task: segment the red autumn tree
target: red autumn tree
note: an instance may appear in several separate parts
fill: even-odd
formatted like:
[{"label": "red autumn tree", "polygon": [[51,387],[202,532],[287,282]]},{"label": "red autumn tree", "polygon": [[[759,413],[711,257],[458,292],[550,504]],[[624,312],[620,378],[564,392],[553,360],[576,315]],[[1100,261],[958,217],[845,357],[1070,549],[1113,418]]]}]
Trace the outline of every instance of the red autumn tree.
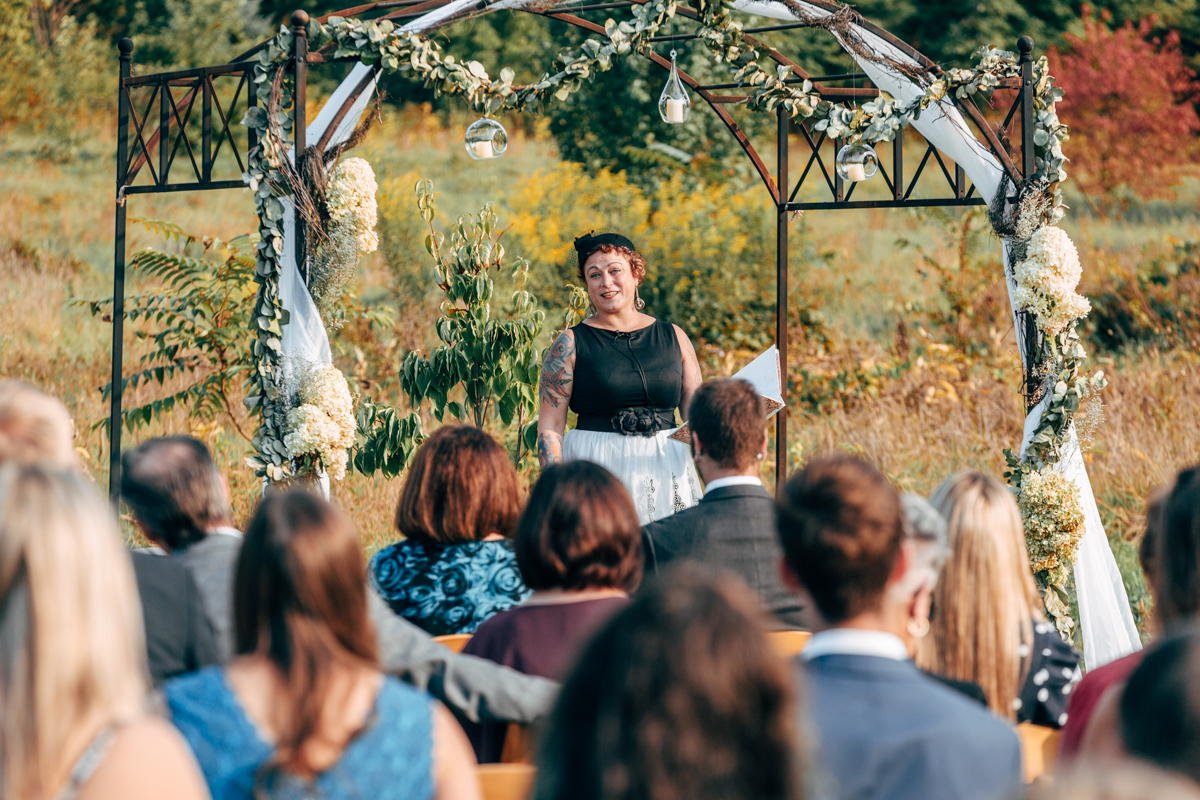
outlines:
[{"label": "red autumn tree", "polygon": [[1142,198],[1173,197],[1172,185],[1179,185],[1184,175],[1195,173],[1200,156],[1200,118],[1193,104],[1200,100],[1200,83],[1180,52],[1178,33],[1171,31],[1164,37],[1150,37],[1158,15],[1143,19],[1135,26],[1131,20],[1113,31],[1106,23],[1110,16],[1106,10],[1100,20],[1093,19],[1090,6],[1085,4],[1082,9],[1084,36],[1065,34],[1066,48],[1049,48],[1050,71],[1066,94],[1058,106],[1059,117],[1070,127],[1070,139],[1065,149],[1070,161],[1066,169],[1081,187],[1094,210],[1103,211],[1122,205],[1117,192],[1122,188]]}]

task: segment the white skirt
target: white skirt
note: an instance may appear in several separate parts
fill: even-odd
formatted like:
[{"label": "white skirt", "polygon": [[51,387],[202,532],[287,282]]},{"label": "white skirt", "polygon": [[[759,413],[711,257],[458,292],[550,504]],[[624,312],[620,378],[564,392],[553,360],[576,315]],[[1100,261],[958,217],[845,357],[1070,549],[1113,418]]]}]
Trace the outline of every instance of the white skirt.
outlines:
[{"label": "white skirt", "polygon": [[687,445],[669,438],[673,430],[662,431],[651,437],[592,431],[570,430],[564,437],[563,460],[587,460],[605,467],[623,483],[632,497],[642,526],[697,504],[702,495],[699,480]]}]

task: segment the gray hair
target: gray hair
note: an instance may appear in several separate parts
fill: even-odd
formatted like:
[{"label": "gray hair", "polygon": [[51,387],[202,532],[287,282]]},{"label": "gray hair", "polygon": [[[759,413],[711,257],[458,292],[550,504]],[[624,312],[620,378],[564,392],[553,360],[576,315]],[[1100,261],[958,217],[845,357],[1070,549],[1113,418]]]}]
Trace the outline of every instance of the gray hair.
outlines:
[{"label": "gray hair", "polygon": [[950,555],[947,524],[939,512],[924,498],[914,493],[906,493],[901,498],[905,537],[921,545],[919,559],[937,574]]}]

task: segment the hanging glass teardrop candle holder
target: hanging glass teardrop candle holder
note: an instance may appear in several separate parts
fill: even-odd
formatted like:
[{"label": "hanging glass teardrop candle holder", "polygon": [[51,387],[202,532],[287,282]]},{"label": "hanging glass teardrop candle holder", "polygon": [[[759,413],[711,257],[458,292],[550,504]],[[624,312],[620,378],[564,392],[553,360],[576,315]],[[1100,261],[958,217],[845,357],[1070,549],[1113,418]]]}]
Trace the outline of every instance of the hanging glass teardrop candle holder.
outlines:
[{"label": "hanging glass teardrop candle holder", "polygon": [[871,146],[863,144],[850,144],[841,148],[836,157],[835,168],[843,180],[849,182],[862,182],[870,179],[877,173],[879,166],[878,156]]},{"label": "hanging glass teardrop candle holder", "polygon": [[484,118],[476,121],[467,128],[465,136],[465,149],[472,159],[479,160],[497,158],[503,155],[507,147],[507,133],[503,126],[495,120]]},{"label": "hanging glass teardrop candle holder", "polygon": [[670,74],[666,85],[661,94],[658,105],[662,121],[672,124],[679,124],[685,122],[690,114],[691,104],[690,99],[679,77],[676,64],[676,51],[672,50],[670,54],[671,60]]}]

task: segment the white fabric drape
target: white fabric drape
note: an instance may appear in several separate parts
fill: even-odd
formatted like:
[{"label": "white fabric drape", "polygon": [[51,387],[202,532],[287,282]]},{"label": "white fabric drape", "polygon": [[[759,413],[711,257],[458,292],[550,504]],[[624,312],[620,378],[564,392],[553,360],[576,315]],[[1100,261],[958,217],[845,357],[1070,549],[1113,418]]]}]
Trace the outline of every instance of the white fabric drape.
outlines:
[{"label": "white fabric drape", "polygon": [[[1073,427],[1058,468],[1079,487],[1085,519],[1085,533],[1076,556],[1074,570],[1086,664],[1090,667],[1097,667],[1139,649],[1141,645],[1122,579],[1106,537]],[[970,131],[958,110],[948,101],[941,101],[936,111],[931,107],[912,125],[933,145],[963,167],[982,197],[989,200],[996,194],[1003,172],[998,160]],[[859,66],[877,87],[889,93],[903,106],[920,96],[920,90],[911,80],[891,69],[856,58]],[[795,19],[783,4],[755,0],[735,0],[734,6],[744,12],[784,20]],[[858,31],[870,47],[894,60],[915,63],[911,58],[878,36],[860,27]],[[1032,409],[1026,420],[1022,454],[1047,404],[1043,402]],[[830,12],[801,1],[814,16],[827,16]],[[1010,305],[1014,286],[1008,280]],[[1006,264],[1008,253],[1005,244],[1003,255]],[[1017,309],[1012,307],[1015,324]]]},{"label": "white fabric drape", "polygon": [[[1097,667],[1140,648],[1140,641],[1118,568],[1106,538],[1073,428],[1059,469],[1079,486],[1087,527],[1074,567],[1087,666]],[[971,132],[955,105],[945,100],[924,113],[912,125],[933,145],[963,167],[984,199],[992,199],[999,185],[1003,170],[995,157]],[[316,329],[309,323],[316,310],[307,292],[289,288],[285,305],[292,317],[288,327],[298,325],[290,337],[285,328],[284,350],[294,346],[296,353],[312,353],[318,358],[328,359],[328,339],[318,317]],[[905,104],[919,96],[922,90],[906,77],[875,63],[859,61],[859,65],[875,85]],[[340,104],[369,68],[359,64],[308,128],[308,141],[317,141],[329,124]],[[406,24],[402,31],[420,31],[475,4],[475,0],[456,0]],[[788,21],[795,19],[784,5],[767,0],[734,0],[734,8],[747,13]],[[913,62],[908,56],[875,34],[859,27],[858,31],[872,48],[896,60]],[[362,95],[339,127],[335,140],[342,140],[354,129],[374,87]],[[294,260],[285,249],[284,279],[296,281],[299,276]],[[532,0],[502,0],[489,6],[491,10],[520,8]],[[1030,412],[1025,428],[1031,429],[1042,413],[1041,405]],[[813,15],[824,16],[831,12],[800,0]],[[284,225],[294,224],[294,212],[289,208]],[[1014,293],[1009,282],[1010,303]]]}]

